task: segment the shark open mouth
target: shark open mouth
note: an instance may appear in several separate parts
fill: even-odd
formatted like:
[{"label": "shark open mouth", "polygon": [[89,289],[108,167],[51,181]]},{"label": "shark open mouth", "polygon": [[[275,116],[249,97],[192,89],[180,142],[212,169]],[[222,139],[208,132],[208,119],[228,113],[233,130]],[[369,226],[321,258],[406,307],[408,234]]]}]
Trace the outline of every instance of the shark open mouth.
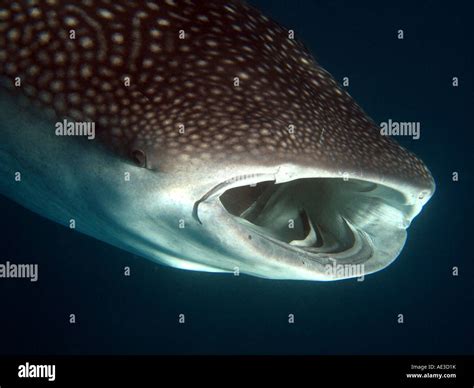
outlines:
[{"label": "shark open mouth", "polygon": [[378,183],[353,179],[347,180],[340,178],[304,178],[277,184],[273,181],[265,181],[255,184],[229,188],[222,193],[219,198],[225,210],[252,234],[256,234],[285,248],[288,254],[297,253],[306,261],[310,260],[325,266],[331,260],[347,264],[365,264],[366,273],[374,272],[388,265],[396,258],[403,246],[406,238],[406,230],[411,220],[418,212],[407,201],[402,192]]}]

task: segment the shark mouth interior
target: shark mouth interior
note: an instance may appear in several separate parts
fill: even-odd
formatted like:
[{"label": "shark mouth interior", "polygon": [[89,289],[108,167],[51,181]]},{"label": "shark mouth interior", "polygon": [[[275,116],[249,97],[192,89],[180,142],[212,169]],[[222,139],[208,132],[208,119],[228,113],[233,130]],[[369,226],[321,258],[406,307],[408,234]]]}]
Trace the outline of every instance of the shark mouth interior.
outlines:
[{"label": "shark mouth interior", "polygon": [[366,272],[374,272],[390,264],[397,256],[404,244],[406,237],[406,229],[416,214],[401,192],[380,184],[362,180],[335,178],[305,178],[277,184],[273,181],[260,182],[256,184],[230,188],[220,195],[220,200],[224,208],[251,232],[284,246],[288,249],[306,253],[308,258],[322,264],[327,263],[328,257],[343,263],[366,263]]}]

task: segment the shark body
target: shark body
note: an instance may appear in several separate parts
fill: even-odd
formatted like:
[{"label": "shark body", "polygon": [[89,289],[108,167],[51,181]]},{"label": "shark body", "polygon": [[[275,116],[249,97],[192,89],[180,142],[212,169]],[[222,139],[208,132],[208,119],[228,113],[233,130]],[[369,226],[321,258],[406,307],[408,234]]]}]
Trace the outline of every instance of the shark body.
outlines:
[{"label": "shark body", "polygon": [[[419,159],[390,138],[381,135],[377,126],[289,32],[251,7],[238,1],[169,0],[165,1],[47,0],[43,1],[4,1],[0,7],[0,193],[41,215],[99,239],[146,258],[178,268],[203,271],[234,272],[275,279],[334,280],[355,276],[327,270],[334,263],[364,266],[364,274],[375,272],[392,263],[405,244],[407,226],[433,194],[435,186],[429,170]],[[78,132],[57,132],[58,122],[94,123],[95,136],[78,136]]]}]

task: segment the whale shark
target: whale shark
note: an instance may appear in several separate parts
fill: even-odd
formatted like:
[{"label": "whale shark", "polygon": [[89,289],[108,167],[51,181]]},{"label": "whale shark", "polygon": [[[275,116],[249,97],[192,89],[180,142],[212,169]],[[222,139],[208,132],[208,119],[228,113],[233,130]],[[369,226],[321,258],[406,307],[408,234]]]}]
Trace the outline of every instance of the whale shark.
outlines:
[{"label": "whale shark", "polygon": [[434,179],[423,162],[393,139],[380,133],[380,128],[318,62],[292,30],[280,25],[247,3],[235,0],[136,0],[3,0],[0,6],[0,194],[53,221],[154,262],[186,270],[237,273],[272,279],[328,281],[357,277],[352,271],[327,270],[336,264],[345,268],[360,266],[365,276],[389,266],[400,255],[407,237],[407,228],[436,190]]}]

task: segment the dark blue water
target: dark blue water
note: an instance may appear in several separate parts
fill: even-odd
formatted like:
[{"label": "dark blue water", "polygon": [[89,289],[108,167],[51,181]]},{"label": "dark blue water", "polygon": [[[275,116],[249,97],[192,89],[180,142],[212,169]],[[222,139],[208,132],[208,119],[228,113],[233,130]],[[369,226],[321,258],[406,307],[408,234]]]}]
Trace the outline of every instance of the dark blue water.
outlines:
[{"label": "dark blue water", "polygon": [[[254,4],[285,26],[294,29],[323,66],[340,81],[347,76],[350,80],[349,92],[377,123],[388,119],[421,122],[421,139],[399,138],[400,142],[421,157],[431,169],[437,183],[436,194],[410,227],[406,245],[401,255],[390,267],[359,282],[352,280],[326,283],[265,280],[251,277],[188,272],[157,265],[50,222],[5,199],[0,200],[1,260],[40,264],[40,281],[0,280],[0,353],[121,353],[168,354],[172,353],[347,354],[474,354],[474,293],[472,177],[473,121],[473,30],[471,26],[472,9],[458,1],[390,1],[378,2],[309,1],[255,0]],[[132,274],[129,278],[123,276],[123,266],[131,266]],[[405,40],[396,39],[397,29],[404,29]],[[177,317],[181,313],[186,314],[186,323],[180,326]],[[451,87],[452,76],[459,77],[459,88]],[[69,324],[69,313],[76,313],[77,324]],[[453,183],[452,171],[459,171],[459,182]],[[397,314],[404,314],[405,324],[397,324]],[[459,266],[459,276],[452,277],[452,266]],[[295,314],[295,324],[288,324],[289,313]]]}]

